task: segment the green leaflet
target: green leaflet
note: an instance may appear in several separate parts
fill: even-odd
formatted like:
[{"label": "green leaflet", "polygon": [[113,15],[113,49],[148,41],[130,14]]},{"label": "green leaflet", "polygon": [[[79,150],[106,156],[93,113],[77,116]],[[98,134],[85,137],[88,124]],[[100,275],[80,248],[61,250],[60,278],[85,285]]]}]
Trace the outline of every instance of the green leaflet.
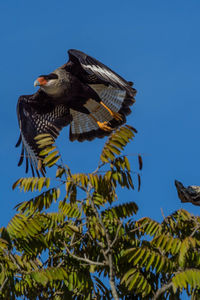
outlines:
[{"label": "green leaflet", "polygon": [[134,136],[134,132],[133,128],[126,125],[121,127],[114,132],[112,133],[107,142],[106,142],[102,151],[101,157],[101,161],[105,163],[114,160],[116,156],[121,154],[121,152],[127,144]]}]

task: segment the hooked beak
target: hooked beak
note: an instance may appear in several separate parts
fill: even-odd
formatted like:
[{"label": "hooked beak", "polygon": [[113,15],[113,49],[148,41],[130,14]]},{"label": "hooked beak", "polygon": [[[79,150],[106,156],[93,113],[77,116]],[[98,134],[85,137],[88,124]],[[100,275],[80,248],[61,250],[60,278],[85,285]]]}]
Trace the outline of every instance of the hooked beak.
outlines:
[{"label": "hooked beak", "polygon": [[34,83],[35,88],[37,86],[41,86],[46,85],[47,81],[44,77],[38,77],[34,82]]},{"label": "hooked beak", "polygon": [[40,84],[38,80],[35,80],[34,83],[34,87],[39,86],[40,86]]}]

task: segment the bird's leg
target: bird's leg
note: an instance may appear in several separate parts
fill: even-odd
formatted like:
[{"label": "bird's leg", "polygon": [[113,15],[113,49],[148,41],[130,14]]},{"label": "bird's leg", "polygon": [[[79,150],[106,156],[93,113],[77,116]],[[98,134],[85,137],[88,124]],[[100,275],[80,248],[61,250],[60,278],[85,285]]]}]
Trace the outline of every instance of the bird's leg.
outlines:
[{"label": "bird's leg", "polygon": [[103,131],[108,131],[109,132],[113,130],[114,129],[107,125],[109,123],[107,122],[102,122],[98,121],[90,112],[89,116],[96,122],[100,129],[105,130]]},{"label": "bird's leg", "polygon": [[109,112],[112,117],[118,121],[122,121],[123,119],[121,115],[122,114],[120,114],[117,112],[112,111],[109,107],[107,107],[101,100],[100,104]]}]

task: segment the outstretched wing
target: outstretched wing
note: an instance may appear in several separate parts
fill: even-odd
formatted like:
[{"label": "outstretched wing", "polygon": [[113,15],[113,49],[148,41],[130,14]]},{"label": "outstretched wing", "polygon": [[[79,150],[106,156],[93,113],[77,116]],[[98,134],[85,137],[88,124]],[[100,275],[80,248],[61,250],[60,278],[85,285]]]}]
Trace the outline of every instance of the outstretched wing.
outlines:
[{"label": "outstretched wing", "polygon": [[[135,102],[134,97],[137,91],[132,87],[133,83],[127,81],[109,68],[94,58],[80,51],[72,49],[68,51],[69,57],[69,61],[60,68],[62,68],[71,73],[84,83],[88,85],[97,93],[104,104],[114,113],[119,113],[122,117],[121,121],[116,121],[103,106],[91,100],[87,102],[87,108],[99,122],[108,122],[114,128],[126,122],[126,115],[130,114],[131,111],[129,107]],[[103,137],[109,133],[100,129],[96,123],[88,115],[69,109],[73,117],[70,128],[70,139],[82,141],[86,139],[91,140],[97,137]]]},{"label": "outstretched wing", "polygon": [[97,84],[101,83],[106,85],[110,85],[117,88],[124,90],[125,89],[128,93],[134,97],[136,90],[131,87],[133,83],[127,81],[120,76],[108,67],[99,61],[92,57],[82,52],[77,50],[72,49],[68,51],[69,57],[69,61],[65,66],[67,69],[70,68],[71,72],[78,77],[83,81],[89,84]]},{"label": "outstretched wing", "polygon": [[[37,174],[39,177],[38,166],[39,154],[41,150],[38,147],[34,138],[39,134],[47,133],[51,134],[55,140],[59,134],[60,130],[65,126],[69,124],[70,120],[70,116],[69,111],[65,106],[61,105],[55,105],[51,103],[43,93],[39,92],[33,95],[20,96],[18,100],[17,109],[18,120],[20,129],[20,136],[16,146],[17,147],[22,143],[22,147],[20,159],[18,165],[19,166],[23,163],[24,157],[26,160],[26,173],[28,172],[29,162],[34,176],[34,171],[35,169]],[[44,166],[41,171],[44,176]]]}]

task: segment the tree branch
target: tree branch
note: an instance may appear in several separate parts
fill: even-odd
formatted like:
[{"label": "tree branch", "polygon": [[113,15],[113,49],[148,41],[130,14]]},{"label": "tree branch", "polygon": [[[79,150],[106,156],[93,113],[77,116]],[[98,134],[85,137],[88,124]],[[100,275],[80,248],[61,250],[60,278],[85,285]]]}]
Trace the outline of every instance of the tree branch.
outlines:
[{"label": "tree branch", "polygon": [[111,248],[112,248],[116,241],[117,241],[119,232],[121,228],[123,223],[121,221],[117,229],[115,237],[111,244]]},{"label": "tree branch", "polygon": [[152,300],[156,300],[159,299],[160,296],[165,292],[172,287],[173,283],[171,282],[169,283],[164,285],[159,289],[158,289],[156,293],[152,299]]},{"label": "tree branch", "polygon": [[114,272],[113,268],[112,253],[110,253],[108,254],[109,264],[109,274],[110,280],[109,280],[111,288],[112,294],[114,299],[117,300],[119,299],[116,289],[115,285]]},{"label": "tree branch", "polygon": [[8,254],[7,254],[12,261],[13,263],[17,268],[17,269],[21,271],[21,267],[17,262],[14,255],[12,253],[8,252]]},{"label": "tree branch", "polygon": [[8,277],[7,277],[2,284],[0,288],[0,291],[1,293],[3,289],[8,280]]},{"label": "tree branch", "polygon": [[96,262],[91,260],[87,258],[83,258],[76,255],[72,253],[71,253],[69,249],[65,243],[64,241],[65,250],[66,248],[67,253],[77,260],[82,261],[85,263],[86,263],[90,265],[95,265],[104,266],[107,264],[104,262]]},{"label": "tree branch", "polygon": [[[119,296],[118,296],[115,284],[115,277],[113,265],[111,240],[110,239],[109,235],[101,218],[93,201],[92,200],[89,191],[91,190],[88,190],[87,195],[90,200],[91,205],[93,210],[95,214],[97,219],[101,225],[105,233],[108,249],[105,251],[104,247],[101,246],[104,256],[106,259],[108,263],[109,267],[109,281],[112,293],[114,300],[119,300]],[[117,239],[116,235],[115,238]]]}]

